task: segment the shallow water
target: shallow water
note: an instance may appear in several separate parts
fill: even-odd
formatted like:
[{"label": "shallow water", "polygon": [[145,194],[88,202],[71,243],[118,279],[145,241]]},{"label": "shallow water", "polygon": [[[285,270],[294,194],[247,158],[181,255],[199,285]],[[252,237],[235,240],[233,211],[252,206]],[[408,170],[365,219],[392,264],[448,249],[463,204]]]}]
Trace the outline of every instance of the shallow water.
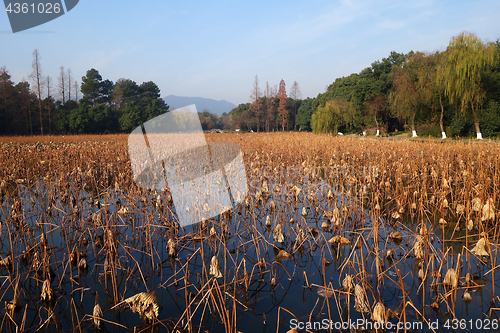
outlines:
[{"label": "shallow water", "polygon": [[[346,274],[355,275],[355,281],[363,284],[371,309],[379,301],[410,323],[423,322],[423,332],[430,330],[427,324],[437,322],[437,331],[447,331],[446,325],[457,325],[451,312],[473,332],[479,324],[488,325],[485,319],[498,319],[496,310],[489,318],[493,289],[497,295],[500,283],[492,284],[491,261],[479,259],[462,249],[465,243],[454,241],[442,246],[443,232],[437,224],[425,223],[432,230],[428,252],[436,254],[432,269],[437,271],[440,265],[443,277],[449,267],[456,267],[460,252],[459,288],[455,295],[437,298],[447,292],[439,279],[434,287],[430,276],[422,284],[418,277],[418,268],[412,252],[417,224],[409,212],[401,218],[401,224],[383,217],[379,218],[379,258],[385,264],[377,276],[375,248],[372,231],[373,215],[368,208],[370,203],[357,197],[339,193],[330,201],[325,198],[329,184],[296,180],[295,184],[303,190],[296,199],[290,195],[292,184],[276,178],[281,190],[278,194],[273,191],[277,183],[269,183],[270,192],[268,198],[257,202],[254,189],[249,205],[241,204],[231,216],[212,218],[203,231],[199,224],[176,230],[170,223],[176,211],[169,210],[165,195],[160,195],[163,209],[155,209],[156,193],[145,194],[145,204],[139,197],[111,190],[100,193],[75,189],[74,185],[68,187],[68,194],[75,196],[80,213],[75,213],[56,186],[39,182],[29,188],[19,184],[16,197],[9,197],[2,204],[1,252],[3,258],[12,251],[15,259],[11,270],[3,269],[0,284],[1,301],[12,300],[14,293],[13,280],[19,278],[18,293],[22,305],[13,316],[16,325],[21,325],[24,315],[24,329],[59,331],[93,330],[90,318],[95,302],[95,292],[105,315],[104,331],[120,331],[144,328],[162,331],[183,330],[221,332],[226,330],[220,318],[224,318],[242,332],[275,332],[279,322],[279,331],[288,331],[293,318],[296,322],[337,323],[371,318],[369,313],[361,314],[354,309],[354,296],[348,297],[342,290],[342,281]],[[122,301],[139,292],[154,290],[162,308],[155,326],[149,326]],[[55,274],[52,283],[56,297],[55,302],[47,303],[40,300],[43,275],[34,274],[31,264],[35,251],[43,258],[44,246],[40,244],[42,232],[46,234],[49,263]],[[329,220],[323,213],[336,207],[340,208],[343,226],[327,231],[321,230],[321,222]],[[67,262],[73,247],[85,253],[89,268],[81,271]],[[24,222],[15,227],[10,214],[13,198],[20,198]],[[462,301],[466,273],[471,273],[479,286],[471,289],[472,302]],[[218,257],[223,277],[215,279],[208,274],[211,257]],[[325,241],[338,234],[350,239],[350,245],[338,248]],[[273,229],[277,222],[282,223],[285,242],[277,245],[273,240]],[[177,257],[169,258],[165,248],[170,237],[177,240]],[[389,233],[398,229],[404,237],[399,245],[388,239]],[[2,331],[15,331],[15,327],[3,311]],[[301,228],[308,236],[300,248],[296,248],[294,243]],[[103,274],[106,257],[112,263],[113,274]],[[116,213],[121,205],[130,208],[131,214],[125,217]],[[278,259],[278,249],[283,249],[293,255],[287,259]],[[112,230],[116,256],[111,255],[111,243],[106,232]],[[450,222],[444,231],[444,237],[450,240],[453,228]],[[394,253],[394,261],[386,259],[385,254],[390,248]],[[229,234],[222,236],[222,221],[229,227]],[[274,225],[266,229],[265,218],[269,215]],[[216,237],[208,237],[211,226],[216,226]],[[315,227],[320,233],[314,237],[306,232]],[[29,257],[23,262],[22,255],[26,249],[31,249]],[[465,229],[454,233],[455,238],[465,235]],[[271,199],[277,204],[274,213],[270,208]],[[438,310],[430,307],[436,300],[440,303]],[[305,218],[301,213],[304,205],[308,209]],[[271,278],[275,278],[277,286],[271,287]],[[406,305],[404,314],[402,305],[409,301],[414,305]],[[260,259],[265,259],[265,266],[259,267]],[[408,331],[422,331],[418,326]],[[50,196],[56,199],[51,208]],[[396,324],[399,318],[392,318],[391,323]],[[469,240],[468,248],[477,241]],[[328,286],[327,292],[319,286]],[[310,190],[316,191],[311,198]],[[245,269],[248,279],[245,283]]]}]

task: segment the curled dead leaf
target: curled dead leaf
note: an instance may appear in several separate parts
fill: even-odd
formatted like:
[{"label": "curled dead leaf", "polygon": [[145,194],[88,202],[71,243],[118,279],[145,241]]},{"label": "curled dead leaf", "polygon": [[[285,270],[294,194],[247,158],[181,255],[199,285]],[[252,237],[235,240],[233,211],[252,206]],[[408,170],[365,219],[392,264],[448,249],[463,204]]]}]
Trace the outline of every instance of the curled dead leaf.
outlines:
[{"label": "curled dead leaf", "polygon": [[333,245],[346,246],[350,244],[350,243],[349,239],[346,238],[339,235],[335,235],[337,236],[334,236],[328,240],[329,243]]},{"label": "curled dead leaf", "polygon": [[481,256],[489,256],[489,252],[490,245],[488,241],[484,236],[483,238],[479,239],[479,240],[471,251],[473,253],[476,255]]},{"label": "curled dead leaf", "polygon": [[286,251],[281,249],[276,256],[277,261],[278,260],[291,258],[289,257],[293,256],[287,252]]}]

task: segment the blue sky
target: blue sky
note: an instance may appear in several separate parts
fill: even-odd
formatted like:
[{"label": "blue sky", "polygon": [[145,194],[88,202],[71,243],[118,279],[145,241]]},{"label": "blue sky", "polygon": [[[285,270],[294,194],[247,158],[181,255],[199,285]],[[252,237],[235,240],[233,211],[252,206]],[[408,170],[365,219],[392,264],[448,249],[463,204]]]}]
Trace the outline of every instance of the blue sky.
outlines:
[{"label": "blue sky", "polygon": [[464,31],[474,32],[483,40],[495,41],[500,38],[500,0],[459,1],[386,1],[382,0],[308,1],[151,1],[145,2],[80,0],[79,4],[65,15],[45,24],[26,31],[12,34],[6,13],[0,13],[0,66],[5,66],[16,83],[31,72],[32,53],[35,48],[40,52],[43,75],[49,75],[55,80],[59,73],[59,66],[70,68],[78,80],[91,68],[96,68],[105,79],[129,78],[139,83],[151,80],[159,85],[162,95],[196,96],[230,101],[235,104],[248,102],[255,75],[263,88],[267,80],[272,87],[284,79],[289,90],[294,81],[298,81],[303,97],[315,97],[337,78],[361,71],[375,61],[387,56],[390,52],[433,51],[445,48],[452,36]]}]

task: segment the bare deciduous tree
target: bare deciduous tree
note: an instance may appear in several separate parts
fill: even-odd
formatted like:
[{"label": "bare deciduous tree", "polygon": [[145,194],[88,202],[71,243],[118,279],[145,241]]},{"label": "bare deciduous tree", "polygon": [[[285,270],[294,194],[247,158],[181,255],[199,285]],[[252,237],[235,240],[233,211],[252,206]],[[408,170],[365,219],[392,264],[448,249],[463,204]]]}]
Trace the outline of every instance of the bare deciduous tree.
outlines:
[{"label": "bare deciduous tree", "polygon": [[43,135],[43,130],[42,107],[42,90],[44,82],[42,74],[41,63],[40,64],[41,56],[36,48],[33,53],[32,69],[33,69],[32,73],[29,76],[33,83],[33,88],[32,86],[33,91],[37,94],[38,100],[40,120],[41,135]]},{"label": "bare deciduous tree", "polygon": [[49,136],[51,133],[51,88],[52,80],[50,76],[47,76],[46,78],[47,96],[47,102],[48,118],[49,132]]},{"label": "bare deciduous tree", "polygon": [[68,68],[67,70],[67,74],[68,90],[68,100],[71,100],[71,94],[72,80],[72,76],[71,69]]},{"label": "bare deciduous tree", "polygon": [[47,98],[50,98],[51,97],[51,93],[52,79],[50,76],[47,76],[45,79],[47,91]]},{"label": "bare deciduous tree", "polygon": [[262,112],[260,97],[261,99],[261,93],[258,80],[258,76],[256,74],[253,87],[251,93],[250,98],[253,102],[251,105],[251,111],[256,115],[257,123],[257,132],[261,131],[260,130],[260,124],[261,110]]},{"label": "bare deciduous tree", "polygon": [[65,102],[66,90],[66,77],[63,66],[61,66],[60,69],[60,73],[58,79],[58,84],[59,92],[62,98],[62,102],[64,106]]},{"label": "bare deciduous tree", "polygon": [[297,82],[295,80],[290,90],[290,96],[294,101],[294,110],[293,108],[294,114],[294,129],[296,129],[296,124],[297,106],[297,100],[303,99],[302,98],[302,94],[300,90],[300,88]]},{"label": "bare deciduous tree", "polygon": [[75,80],[73,86],[75,90],[75,101],[78,101],[78,92],[80,87],[77,80]]},{"label": "bare deciduous tree", "polygon": [[266,80],[266,84],[264,92],[264,101],[263,105],[265,121],[265,129],[268,133],[269,132],[270,124],[270,120],[272,113],[272,100],[275,96],[272,96],[272,88],[270,87],[268,82]]}]

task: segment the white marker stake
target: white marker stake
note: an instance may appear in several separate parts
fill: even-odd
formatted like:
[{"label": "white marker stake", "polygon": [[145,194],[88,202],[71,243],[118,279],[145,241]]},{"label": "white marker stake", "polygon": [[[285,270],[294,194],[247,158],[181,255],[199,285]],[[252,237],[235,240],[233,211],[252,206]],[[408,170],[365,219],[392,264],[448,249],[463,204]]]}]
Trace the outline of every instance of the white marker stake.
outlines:
[{"label": "white marker stake", "polygon": [[477,134],[477,139],[479,140],[483,140],[482,135],[479,131]]},{"label": "white marker stake", "polygon": [[417,134],[417,133],[414,129],[412,132],[412,137],[418,137]]},{"label": "white marker stake", "polygon": [[379,130],[377,130],[376,136],[379,136]]},{"label": "white marker stake", "polygon": [[446,139],[447,137],[445,132],[442,132],[442,139]]}]

